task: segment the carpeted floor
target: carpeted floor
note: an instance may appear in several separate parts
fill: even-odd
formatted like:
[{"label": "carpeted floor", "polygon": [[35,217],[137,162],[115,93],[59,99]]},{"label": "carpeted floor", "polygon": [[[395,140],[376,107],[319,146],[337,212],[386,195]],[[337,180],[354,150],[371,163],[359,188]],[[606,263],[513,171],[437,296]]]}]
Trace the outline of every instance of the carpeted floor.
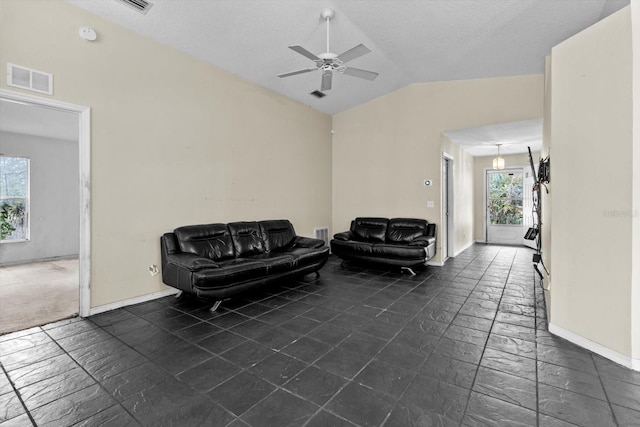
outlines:
[{"label": "carpeted floor", "polygon": [[79,284],[78,259],[62,259],[52,261],[0,267],[0,334],[21,330],[45,324],[77,315],[79,306]]}]

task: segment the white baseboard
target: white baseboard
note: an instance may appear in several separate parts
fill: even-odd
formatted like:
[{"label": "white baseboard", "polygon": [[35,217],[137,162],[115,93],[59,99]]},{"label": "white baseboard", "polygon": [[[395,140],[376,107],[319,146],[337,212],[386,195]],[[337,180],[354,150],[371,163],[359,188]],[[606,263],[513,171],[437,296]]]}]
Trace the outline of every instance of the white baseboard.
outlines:
[{"label": "white baseboard", "polygon": [[454,258],[461,254],[462,252],[466,250],[472,246],[476,243],[475,241],[471,241],[465,246],[461,249],[455,252],[453,256]]},{"label": "white baseboard", "polygon": [[172,288],[166,290],[157,292],[128,299],[119,301],[112,303],[90,308],[89,315],[90,316],[105,312],[132,305],[150,301],[171,295],[177,294],[179,290]]},{"label": "white baseboard", "polygon": [[558,326],[552,323],[549,323],[549,332],[593,352],[614,362],[636,371],[640,371],[640,359],[634,359],[628,356],[626,356],[606,347]]},{"label": "white baseboard", "polygon": [[427,264],[429,266],[434,266],[441,267],[445,265],[445,262],[443,261],[428,261]]}]

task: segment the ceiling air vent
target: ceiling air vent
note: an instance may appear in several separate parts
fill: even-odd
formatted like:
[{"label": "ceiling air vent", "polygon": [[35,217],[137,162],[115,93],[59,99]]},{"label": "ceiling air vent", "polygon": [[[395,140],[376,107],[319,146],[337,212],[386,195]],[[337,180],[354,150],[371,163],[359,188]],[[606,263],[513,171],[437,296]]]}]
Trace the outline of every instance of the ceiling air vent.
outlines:
[{"label": "ceiling air vent", "polygon": [[309,94],[318,98],[322,98],[326,96],[326,94],[320,91],[316,90],[312,92]]},{"label": "ceiling air vent", "polygon": [[47,73],[21,66],[9,63],[7,63],[7,85],[51,95],[53,94],[53,78],[52,74]]},{"label": "ceiling air vent", "polygon": [[143,14],[146,14],[149,9],[153,6],[153,4],[144,0],[119,0],[120,2],[125,4]]}]

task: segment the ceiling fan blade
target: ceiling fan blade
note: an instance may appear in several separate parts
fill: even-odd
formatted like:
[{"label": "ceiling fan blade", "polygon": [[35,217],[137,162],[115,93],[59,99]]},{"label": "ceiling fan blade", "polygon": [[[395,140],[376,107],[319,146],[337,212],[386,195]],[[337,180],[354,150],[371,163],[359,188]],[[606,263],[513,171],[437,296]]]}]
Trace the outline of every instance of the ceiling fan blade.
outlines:
[{"label": "ceiling fan blade", "polygon": [[308,68],[310,69],[305,69],[287,73],[281,74],[277,76],[281,78],[305,73],[313,71],[315,71],[319,68]]},{"label": "ceiling fan blade", "polygon": [[331,90],[332,86],[332,71],[328,70],[327,70],[325,71],[324,71],[322,76],[321,91]]},{"label": "ceiling fan blade", "polygon": [[371,52],[367,47],[362,44],[359,44],[353,48],[342,53],[343,54],[338,55],[338,59],[345,63],[359,57]]},{"label": "ceiling fan blade", "polygon": [[293,46],[289,46],[289,48],[306,57],[312,60],[316,61],[321,59],[315,55],[307,50],[301,46],[297,45]]},{"label": "ceiling fan blade", "polygon": [[373,81],[377,78],[379,74],[378,73],[365,70],[351,67],[347,67],[344,71],[343,73],[349,75]]}]

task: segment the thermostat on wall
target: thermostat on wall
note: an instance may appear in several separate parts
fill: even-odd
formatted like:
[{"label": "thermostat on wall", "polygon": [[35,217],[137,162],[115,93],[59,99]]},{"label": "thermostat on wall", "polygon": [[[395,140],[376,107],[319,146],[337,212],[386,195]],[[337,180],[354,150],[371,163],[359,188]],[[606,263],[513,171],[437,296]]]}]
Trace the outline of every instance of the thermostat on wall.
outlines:
[{"label": "thermostat on wall", "polygon": [[95,41],[97,37],[96,33],[92,28],[88,27],[81,27],[79,31],[80,36],[86,40],[89,41]]}]

